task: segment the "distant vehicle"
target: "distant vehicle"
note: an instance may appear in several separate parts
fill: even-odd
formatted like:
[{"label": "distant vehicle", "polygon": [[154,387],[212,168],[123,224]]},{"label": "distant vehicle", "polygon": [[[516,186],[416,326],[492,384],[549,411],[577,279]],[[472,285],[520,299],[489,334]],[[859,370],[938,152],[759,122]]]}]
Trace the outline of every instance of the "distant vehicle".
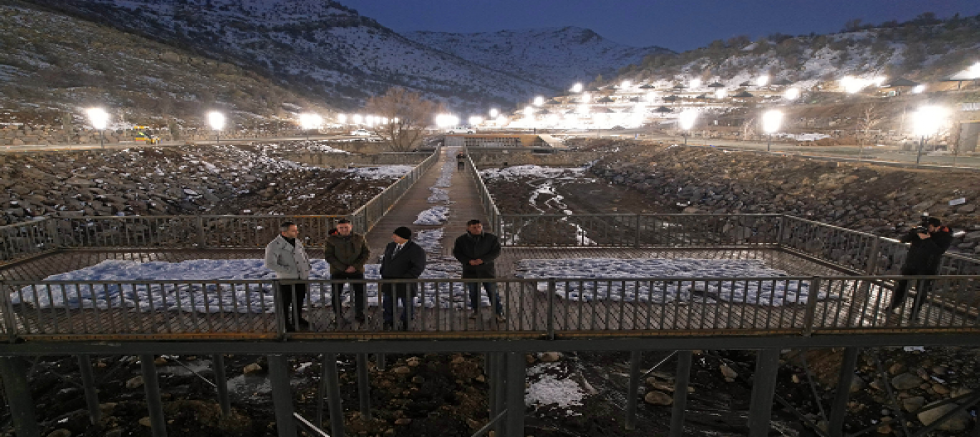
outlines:
[{"label": "distant vehicle", "polygon": [[358,129],[351,132],[350,135],[359,136],[368,136],[372,135],[372,133],[365,129]]},{"label": "distant vehicle", "polygon": [[134,140],[137,141],[144,142],[144,144],[152,145],[159,144],[160,140],[149,132],[148,128],[144,126],[135,126],[134,129],[136,132],[134,135]]},{"label": "distant vehicle", "polygon": [[475,133],[475,130],[471,128],[458,126],[459,127],[453,127],[448,129],[446,133],[453,134],[471,134]]}]

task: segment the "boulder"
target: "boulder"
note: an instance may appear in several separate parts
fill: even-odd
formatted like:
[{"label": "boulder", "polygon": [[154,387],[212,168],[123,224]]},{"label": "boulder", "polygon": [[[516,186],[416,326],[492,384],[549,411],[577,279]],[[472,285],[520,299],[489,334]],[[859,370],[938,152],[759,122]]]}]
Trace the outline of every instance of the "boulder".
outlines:
[{"label": "boulder", "polygon": [[[937,429],[950,432],[962,432],[966,430],[972,421],[971,415],[965,411],[959,411],[942,422]],[[932,408],[928,408],[929,406],[924,407],[922,411],[917,414],[917,418],[926,426],[931,424],[948,413],[958,408],[957,404],[947,404]]]},{"label": "boulder", "polygon": [[660,405],[665,406],[672,405],[673,401],[672,396],[660,391],[653,390],[644,395],[644,401],[649,404],[654,405]]}]

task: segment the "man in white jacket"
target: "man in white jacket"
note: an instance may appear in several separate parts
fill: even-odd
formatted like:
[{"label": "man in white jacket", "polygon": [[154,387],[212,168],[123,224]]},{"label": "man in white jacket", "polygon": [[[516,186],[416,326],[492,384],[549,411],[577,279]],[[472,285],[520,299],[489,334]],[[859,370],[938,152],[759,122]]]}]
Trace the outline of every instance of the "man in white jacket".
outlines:
[{"label": "man in white jacket", "polygon": [[[308,280],[311,269],[311,265],[302,243],[298,239],[299,231],[296,224],[288,221],[281,224],[281,233],[267,245],[265,252],[265,266],[269,269],[275,271],[279,280],[288,282]],[[310,323],[302,318],[302,310],[303,302],[307,293],[307,285],[303,283],[279,283],[279,296],[286,319],[286,331],[292,331],[308,328]]]}]

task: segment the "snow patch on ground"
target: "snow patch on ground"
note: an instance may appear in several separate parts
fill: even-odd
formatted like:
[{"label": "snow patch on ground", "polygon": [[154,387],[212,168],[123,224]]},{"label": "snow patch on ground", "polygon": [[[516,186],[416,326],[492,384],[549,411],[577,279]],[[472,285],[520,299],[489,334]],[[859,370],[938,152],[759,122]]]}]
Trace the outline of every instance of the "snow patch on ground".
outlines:
[{"label": "snow patch on ground", "polygon": [[368,167],[347,169],[345,171],[355,177],[359,177],[363,179],[397,179],[402,177],[411,172],[414,168],[413,166],[403,165],[394,165],[390,166]]},{"label": "snow patch on ground", "polygon": [[[535,407],[549,405],[556,405],[562,408],[581,406],[586,395],[579,383],[570,378],[559,378],[551,374],[556,371],[560,371],[558,363],[540,363],[528,369],[529,384],[525,394],[525,401],[526,405]],[[570,414],[578,414],[570,411]]]},{"label": "snow patch on ground", "polygon": [[427,198],[428,203],[449,203],[449,191],[441,188],[434,187],[430,187],[431,195]]},{"label": "snow patch on ground", "polygon": [[449,212],[449,208],[445,206],[435,206],[419,213],[417,220],[413,223],[416,225],[440,225],[448,220]]},{"label": "snow patch on ground", "polygon": [[506,180],[529,177],[542,178],[577,177],[582,177],[585,173],[586,167],[577,167],[573,168],[561,167],[544,167],[533,165],[523,165],[499,169],[497,168],[484,170],[480,172],[481,177],[486,181],[500,178]]},{"label": "snow patch on ground", "polygon": [[798,141],[814,141],[823,139],[831,137],[829,135],[816,133],[796,134],[788,134],[784,133],[782,134],[778,134],[775,136],[792,139]]}]

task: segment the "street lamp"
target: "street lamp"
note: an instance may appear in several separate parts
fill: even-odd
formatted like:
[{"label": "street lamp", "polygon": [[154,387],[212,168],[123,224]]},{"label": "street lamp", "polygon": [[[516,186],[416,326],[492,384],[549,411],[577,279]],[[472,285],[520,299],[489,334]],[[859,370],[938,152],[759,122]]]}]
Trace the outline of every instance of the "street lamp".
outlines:
[{"label": "street lamp", "polygon": [[575,83],[570,90],[573,93],[578,93],[582,92],[583,88],[583,84],[581,83]]},{"label": "street lamp", "polygon": [[702,82],[701,79],[695,78],[690,81],[690,87],[692,90],[697,88],[701,86]]},{"label": "street lamp", "polygon": [[918,109],[914,115],[914,133],[920,137],[920,143],[917,151],[916,160],[916,167],[920,164],[921,154],[925,144],[927,137],[938,133],[940,129],[946,122],[948,115],[948,109],[936,106],[925,106]]},{"label": "street lamp", "polygon": [[760,88],[765,86],[769,83],[769,79],[770,79],[769,75],[762,75],[758,77],[757,77],[755,81],[757,87],[761,87]]},{"label": "street lamp", "polygon": [[783,116],[782,112],[778,110],[769,110],[763,114],[762,120],[763,130],[768,134],[767,151],[771,151],[771,135],[779,130]]},{"label": "street lamp", "polygon": [[794,101],[799,98],[801,94],[800,89],[795,87],[792,87],[785,90],[783,96],[784,99],[790,101]]},{"label": "street lamp", "polygon": [[91,125],[96,129],[100,131],[100,147],[104,149],[104,131],[107,126],[109,115],[103,108],[90,108],[86,111],[89,118]]},{"label": "street lamp", "polygon": [[680,128],[682,129],[682,135],[684,139],[684,145],[686,145],[686,137],[689,130],[693,127],[698,116],[698,112],[693,109],[687,109],[680,114],[678,119]]},{"label": "street lamp", "polygon": [[536,106],[541,106],[544,104],[544,100],[543,96],[536,96],[533,101],[533,105]]},{"label": "street lamp", "polygon": [[720,88],[716,90],[714,94],[716,99],[720,100],[725,98],[728,94],[727,90],[723,88]]},{"label": "street lamp", "polygon": [[305,113],[300,115],[300,124],[302,128],[306,133],[308,142],[310,138],[310,131],[315,129],[319,129],[322,125],[323,121],[322,117],[316,114],[309,113]]},{"label": "street lamp", "polygon": [[224,126],[225,122],[225,116],[219,112],[213,111],[208,114],[209,123],[212,129],[216,131],[216,145],[220,143],[220,132]]},{"label": "street lamp", "polygon": [[484,119],[482,117],[478,116],[470,116],[468,120],[470,126],[476,126],[482,124]]},{"label": "street lamp", "polygon": [[498,117],[500,114],[498,109],[496,108],[491,108],[489,112],[489,117],[494,119]]}]

